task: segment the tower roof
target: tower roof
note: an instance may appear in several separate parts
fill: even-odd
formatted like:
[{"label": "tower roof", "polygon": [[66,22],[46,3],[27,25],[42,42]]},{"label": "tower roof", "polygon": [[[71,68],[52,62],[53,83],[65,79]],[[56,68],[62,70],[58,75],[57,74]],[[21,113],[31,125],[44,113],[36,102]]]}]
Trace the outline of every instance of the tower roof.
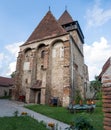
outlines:
[{"label": "tower roof", "polygon": [[53,37],[65,34],[66,33],[67,33],[61,26],[52,14],[51,11],[48,11],[47,13],[39,24],[32,33],[28,39],[25,43],[24,45],[29,44],[31,42],[40,40]]},{"label": "tower roof", "polygon": [[73,22],[74,21],[71,16],[66,9],[64,12],[58,20],[58,21],[60,24],[61,25],[62,25]]}]

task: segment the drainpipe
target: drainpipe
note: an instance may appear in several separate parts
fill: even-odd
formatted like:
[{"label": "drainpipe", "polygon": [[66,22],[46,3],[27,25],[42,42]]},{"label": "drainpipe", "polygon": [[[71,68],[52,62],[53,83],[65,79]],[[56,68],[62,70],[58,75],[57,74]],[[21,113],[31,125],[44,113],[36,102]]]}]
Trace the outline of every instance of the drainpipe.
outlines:
[{"label": "drainpipe", "polygon": [[70,39],[70,56],[71,54],[70,62],[70,66],[71,80],[71,89],[72,87],[71,94],[71,99],[73,102],[74,98],[74,71],[73,62],[74,58],[73,53],[73,43],[71,33],[69,37]]}]

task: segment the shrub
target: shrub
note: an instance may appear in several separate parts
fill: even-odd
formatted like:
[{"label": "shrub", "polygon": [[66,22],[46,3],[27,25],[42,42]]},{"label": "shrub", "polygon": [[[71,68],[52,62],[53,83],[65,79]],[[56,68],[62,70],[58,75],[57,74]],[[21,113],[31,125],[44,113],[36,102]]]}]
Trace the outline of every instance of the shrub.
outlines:
[{"label": "shrub", "polygon": [[14,117],[18,117],[19,112],[17,111],[19,110],[17,110],[13,113]]},{"label": "shrub", "polygon": [[88,120],[81,116],[79,117],[78,117],[74,120],[76,121],[71,122],[71,123],[70,127],[66,128],[66,130],[94,130],[93,126],[92,126]]}]

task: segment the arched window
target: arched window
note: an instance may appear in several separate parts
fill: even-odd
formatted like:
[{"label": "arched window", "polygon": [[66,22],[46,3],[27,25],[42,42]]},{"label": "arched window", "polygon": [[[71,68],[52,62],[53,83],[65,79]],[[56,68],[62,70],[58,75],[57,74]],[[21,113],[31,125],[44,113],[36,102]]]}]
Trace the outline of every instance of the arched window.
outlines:
[{"label": "arched window", "polygon": [[23,69],[24,71],[28,71],[31,70],[30,66],[31,68],[30,64],[31,60],[31,50],[32,52],[31,48],[27,48],[26,50],[25,48],[24,55],[24,64]]},{"label": "arched window", "polygon": [[24,51],[25,61],[29,61],[30,60],[31,52],[31,48],[28,48]]},{"label": "arched window", "polygon": [[45,51],[43,49],[41,52],[41,58],[44,58],[45,54]]}]

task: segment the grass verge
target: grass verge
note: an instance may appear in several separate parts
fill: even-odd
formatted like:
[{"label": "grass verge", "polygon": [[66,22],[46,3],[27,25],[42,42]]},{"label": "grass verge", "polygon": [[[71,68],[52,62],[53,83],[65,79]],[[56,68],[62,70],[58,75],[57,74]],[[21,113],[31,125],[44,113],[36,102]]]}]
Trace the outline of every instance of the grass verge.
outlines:
[{"label": "grass verge", "polygon": [[12,97],[8,96],[4,96],[0,97],[0,99],[10,99]]},{"label": "grass verge", "polygon": [[66,108],[62,107],[53,107],[45,105],[27,105],[29,106],[25,106],[25,107],[34,111],[42,114],[52,118],[56,119],[65,123],[69,124],[77,118],[81,116],[88,119],[93,126],[96,130],[103,130],[103,116],[102,107],[98,107],[98,106],[96,107],[93,113],[89,113],[81,111],[82,112],[78,112],[74,114],[75,113],[70,113]]},{"label": "grass verge", "polygon": [[46,124],[41,123],[43,122],[40,123],[38,122],[34,119],[28,116],[22,116],[18,117],[0,117],[0,130],[48,130],[45,125]]}]

